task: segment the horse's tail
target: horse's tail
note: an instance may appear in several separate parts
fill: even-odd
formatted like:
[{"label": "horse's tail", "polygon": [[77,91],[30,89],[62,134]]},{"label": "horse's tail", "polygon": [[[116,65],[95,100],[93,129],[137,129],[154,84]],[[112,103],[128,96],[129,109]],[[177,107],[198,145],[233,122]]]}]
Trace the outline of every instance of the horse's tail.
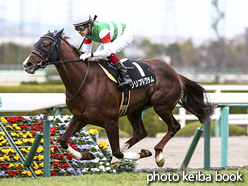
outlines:
[{"label": "horse's tail", "polygon": [[192,81],[185,77],[179,74],[180,77],[183,84],[183,93],[181,98],[178,103],[188,111],[195,115],[199,120],[201,123],[205,123],[206,121],[210,120],[210,116],[212,115],[215,106],[209,101],[209,99],[205,93],[206,93],[206,90],[196,82]]}]

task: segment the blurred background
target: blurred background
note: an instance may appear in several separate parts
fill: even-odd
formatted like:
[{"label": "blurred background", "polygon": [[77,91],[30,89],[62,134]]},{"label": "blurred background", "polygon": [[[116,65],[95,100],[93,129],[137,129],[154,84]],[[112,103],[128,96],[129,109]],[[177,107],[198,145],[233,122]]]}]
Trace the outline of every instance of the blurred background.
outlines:
[{"label": "blurred background", "polygon": [[[248,81],[248,9],[248,0],[139,0],[127,0],[123,1],[109,0],[34,0],[0,0],[0,93],[64,93],[65,89],[54,66],[50,65],[45,69],[40,69],[33,75],[27,74],[23,69],[22,63],[33,49],[34,45],[42,35],[48,32],[63,28],[66,35],[70,37],[69,41],[73,46],[79,47],[83,39],[74,29],[72,25],[73,16],[79,12],[89,12],[92,16],[97,15],[97,21],[119,21],[124,23],[133,30],[134,40],[131,46],[117,55],[121,58],[135,59],[145,57],[158,58],[167,62],[179,73],[204,85],[209,84],[220,85],[227,84],[238,85],[247,85]],[[163,132],[167,130],[164,124],[157,116],[152,109],[148,109],[144,118],[149,135],[155,136],[158,131]],[[131,136],[132,130],[126,118],[120,118],[120,128]],[[0,115],[31,115],[42,114],[44,110],[22,113],[18,112],[2,113]],[[233,108],[229,113],[242,113],[247,114],[247,108]],[[99,45],[94,42],[93,50]],[[66,111],[62,114],[71,114]],[[179,113],[177,108],[174,113]],[[192,131],[194,133],[195,125]]]},{"label": "blurred background", "polygon": [[119,57],[127,57],[131,59],[135,59],[143,57],[149,57],[162,59],[169,63],[180,73],[199,82],[215,83],[225,83],[229,82],[242,83],[248,82],[247,70],[248,46],[248,15],[247,11],[248,7],[248,1],[244,0],[154,0],[127,0],[122,2],[118,2],[113,0],[93,0],[89,1],[81,0],[17,0],[13,1],[5,0],[0,0],[0,71],[1,75],[0,84],[34,81],[41,82],[59,80],[53,67],[37,71],[35,75],[31,76],[24,72],[22,67],[22,63],[32,50],[35,42],[44,34],[49,30],[53,31],[57,29],[65,28],[65,32],[71,39],[68,41],[73,45],[78,47],[81,43],[83,39],[74,29],[72,25],[73,15],[79,12],[88,12],[93,16],[98,15],[97,21],[120,21],[128,25],[133,30],[134,40],[131,46],[119,54]]}]

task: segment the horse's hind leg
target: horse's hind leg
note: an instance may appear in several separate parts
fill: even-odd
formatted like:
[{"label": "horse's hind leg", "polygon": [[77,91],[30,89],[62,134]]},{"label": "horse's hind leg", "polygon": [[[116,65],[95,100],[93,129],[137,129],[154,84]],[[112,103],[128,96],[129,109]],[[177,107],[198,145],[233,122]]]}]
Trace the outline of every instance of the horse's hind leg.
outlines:
[{"label": "horse's hind leg", "polygon": [[161,107],[158,109],[159,108],[154,108],[155,112],[165,121],[168,126],[168,131],[167,133],[162,139],[155,147],[155,160],[158,166],[161,167],[164,165],[164,158],[161,154],[163,150],[164,147],[167,143],[176,133],[176,132],[180,130],[180,125],[173,116],[172,113],[172,111],[167,109],[166,106],[165,107]]},{"label": "horse's hind leg", "polygon": [[[142,121],[141,115],[143,110],[142,108],[142,110],[138,110],[132,113],[127,115],[127,117],[129,120],[132,126],[133,131],[133,135],[128,141],[124,143],[121,148],[121,152],[125,152],[134,145],[141,140],[147,136],[147,132]],[[140,153],[140,158],[151,156],[152,154],[150,151],[142,149]]]},{"label": "horse's hind leg", "polygon": [[95,158],[93,154],[86,152],[82,154],[75,150],[71,147],[68,144],[68,139],[74,134],[78,132],[84,127],[88,124],[81,121],[75,116],[73,116],[64,134],[61,136],[60,141],[61,147],[67,150],[75,159],[88,160],[93,159]]}]

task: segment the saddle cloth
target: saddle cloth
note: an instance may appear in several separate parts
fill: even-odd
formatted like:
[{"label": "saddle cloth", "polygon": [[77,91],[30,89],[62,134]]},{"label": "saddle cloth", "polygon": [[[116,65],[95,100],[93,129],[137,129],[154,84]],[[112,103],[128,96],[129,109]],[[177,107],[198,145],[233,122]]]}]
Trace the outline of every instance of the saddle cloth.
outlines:
[{"label": "saddle cloth", "polygon": [[[130,86],[126,86],[120,90],[122,90],[122,98],[119,110],[119,117],[120,117],[124,116],[128,108],[130,99],[130,90],[140,87],[142,87],[152,83],[156,82],[154,74],[148,65],[144,63],[136,61],[130,61],[128,60],[122,63],[126,66],[129,75],[133,82]],[[103,59],[99,59],[98,63],[109,79],[116,83],[120,82],[121,80],[119,73],[116,67],[109,61],[107,61]]]},{"label": "saddle cloth", "polygon": [[[148,84],[155,83],[156,81],[154,74],[151,70],[148,64],[141,62],[128,60],[124,62],[123,63],[127,70],[130,77],[133,81],[133,83],[129,86],[129,90],[130,90],[148,85]],[[109,61],[102,59],[100,59],[98,63],[105,73],[112,81],[116,83],[120,82],[120,78],[121,79],[118,71],[116,67]]]}]

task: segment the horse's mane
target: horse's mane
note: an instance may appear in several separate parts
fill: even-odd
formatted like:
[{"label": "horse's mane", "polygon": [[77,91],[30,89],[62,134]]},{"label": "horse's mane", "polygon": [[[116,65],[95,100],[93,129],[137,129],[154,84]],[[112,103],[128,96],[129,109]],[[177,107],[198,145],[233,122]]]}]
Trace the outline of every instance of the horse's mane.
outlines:
[{"label": "horse's mane", "polygon": [[[66,43],[76,52],[78,56],[80,56],[80,52],[78,48],[75,47],[68,42],[68,39],[70,39],[70,37],[66,35],[64,34],[66,33],[62,33],[60,36],[62,40]],[[57,32],[57,30],[54,31]]]}]

